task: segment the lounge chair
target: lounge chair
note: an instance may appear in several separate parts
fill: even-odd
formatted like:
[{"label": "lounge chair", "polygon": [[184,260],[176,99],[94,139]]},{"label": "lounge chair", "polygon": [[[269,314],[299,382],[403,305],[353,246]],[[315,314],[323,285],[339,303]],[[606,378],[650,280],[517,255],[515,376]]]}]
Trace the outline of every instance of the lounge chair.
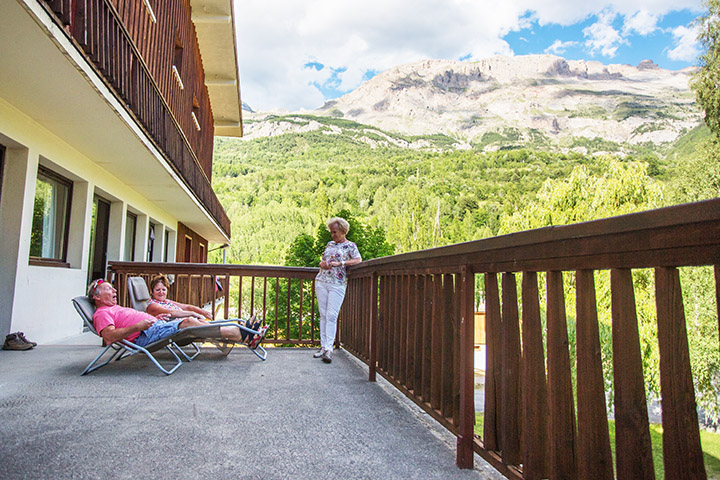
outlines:
[{"label": "lounge chair", "polygon": [[[145,354],[164,374],[170,375],[183,364],[182,357],[187,361],[191,361],[200,353],[200,349],[193,342],[205,339],[213,339],[224,341],[220,333],[220,328],[224,326],[234,326],[245,330],[249,333],[260,335],[264,333],[227,321],[219,321],[206,326],[184,328],[173,335],[157,341],[144,347],[139,346],[125,339],[118,341],[106,346],[100,354],[90,362],[81,375],[85,375],[106,365],[114,360],[118,361],[124,358],[141,353]],[[73,305],[91,332],[101,337],[94,327],[92,317],[95,311],[95,307],[86,296],[79,296],[72,299]],[[176,364],[166,368],[156,359],[153,353],[166,348],[175,358]],[[248,347],[262,360],[266,359],[267,353],[263,347],[259,344],[263,337],[261,336],[257,342]],[[195,350],[190,356],[179,347],[191,345]],[[110,357],[102,363],[98,363],[105,354],[112,349]]]},{"label": "lounge chair", "polygon": [[[150,293],[145,279],[139,276],[129,276],[127,279],[127,286],[130,299],[133,309],[140,311],[146,311],[150,298]],[[255,321],[255,314],[243,325],[239,326],[242,331],[250,335],[261,335],[260,342],[264,337],[264,330],[261,334],[262,321]],[[223,338],[218,333],[218,336],[201,337],[213,344],[227,356],[235,344]],[[261,347],[259,347],[259,341],[255,346],[251,341],[250,350],[263,360],[266,359],[267,352]],[[212,320],[208,322],[212,325],[217,325],[221,324],[238,326],[237,320]],[[182,344],[175,342],[183,346],[190,344],[197,350],[200,350],[193,342],[187,342]],[[258,347],[263,354],[257,352]],[[206,328],[204,327],[193,327],[196,328]],[[245,334],[242,338],[246,338]],[[197,330],[190,330],[193,332]]]}]

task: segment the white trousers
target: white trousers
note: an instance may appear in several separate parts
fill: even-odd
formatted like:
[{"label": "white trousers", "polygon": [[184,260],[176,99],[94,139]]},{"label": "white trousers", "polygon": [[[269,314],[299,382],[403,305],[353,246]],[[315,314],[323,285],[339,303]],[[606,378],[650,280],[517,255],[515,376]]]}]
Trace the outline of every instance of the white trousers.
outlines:
[{"label": "white trousers", "polygon": [[315,283],[316,296],[318,300],[318,304],[320,317],[320,333],[321,347],[327,350],[332,350],[337,330],[337,321],[341,306],[344,299],[346,289],[346,285],[340,284],[332,284],[319,281]]}]

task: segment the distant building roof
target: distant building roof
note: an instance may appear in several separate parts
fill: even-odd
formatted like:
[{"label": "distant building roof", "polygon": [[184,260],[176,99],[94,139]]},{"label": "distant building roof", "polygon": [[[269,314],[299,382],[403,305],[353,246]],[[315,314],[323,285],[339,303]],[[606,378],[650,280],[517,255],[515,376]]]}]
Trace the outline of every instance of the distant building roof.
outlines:
[{"label": "distant building roof", "polygon": [[216,135],[241,137],[243,133],[239,76],[237,61],[237,45],[235,31],[233,0],[191,0],[192,20],[194,22],[205,73],[205,83],[207,87],[214,118],[214,131]]}]

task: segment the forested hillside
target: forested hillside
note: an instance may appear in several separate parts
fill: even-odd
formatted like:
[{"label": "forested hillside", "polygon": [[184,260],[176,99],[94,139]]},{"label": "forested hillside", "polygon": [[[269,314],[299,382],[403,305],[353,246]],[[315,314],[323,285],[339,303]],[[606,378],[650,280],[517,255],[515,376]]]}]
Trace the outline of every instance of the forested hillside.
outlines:
[{"label": "forested hillside", "polygon": [[[232,242],[228,262],[248,264],[285,264],[289,245],[301,234],[307,234],[310,243],[328,217],[345,208],[366,225],[385,229],[387,240],[399,253],[547,226],[580,222],[717,196],[720,179],[720,163],[703,149],[718,152],[705,127],[695,129],[675,143],[664,157],[638,151],[637,155],[558,153],[513,148],[485,153],[480,145],[468,150],[452,150],[452,139],[446,136],[402,137],[345,120],[292,115],[276,122],[295,122],[306,131],[276,134],[251,140],[217,139],[214,167],[214,186],[232,221]],[[712,418],[718,414],[717,373],[720,369],[717,352],[716,311],[712,300],[712,269],[685,269],[682,274],[688,312],[690,352],[698,403]],[[643,367],[649,395],[657,397],[659,389],[657,338],[651,271],[634,271],[638,285],[636,295],[643,354]],[[612,392],[612,357],[610,348],[609,289],[608,272],[602,272],[597,279],[604,372],[608,389]],[[572,274],[564,279],[568,289]],[[306,257],[306,265],[315,263]]]},{"label": "forested hillside", "polygon": [[[452,139],[443,135],[408,138],[394,135],[344,120],[318,117],[295,117],[277,121],[316,122],[322,127],[298,133],[288,133],[248,140],[221,138],[216,139],[213,185],[232,222],[232,245],[229,258],[234,263],[283,264],[287,245],[300,233],[313,234],[324,219],[341,209],[347,209],[368,225],[383,228],[398,253],[488,237],[499,233],[503,220],[534,200],[536,194],[547,181],[559,181],[569,176],[575,167],[582,165],[587,175],[600,177],[608,173],[613,156],[572,153],[555,153],[518,149],[483,152],[477,149],[451,150]],[[683,163],[695,150],[681,139],[666,160],[650,154],[616,157],[620,163],[645,162],[643,182],[656,182],[660,186],[676,176],[674,165]],[[423,148],[407,148],[408,144],[422,142]],[[706,133],[691,132],[695,137]]]}]

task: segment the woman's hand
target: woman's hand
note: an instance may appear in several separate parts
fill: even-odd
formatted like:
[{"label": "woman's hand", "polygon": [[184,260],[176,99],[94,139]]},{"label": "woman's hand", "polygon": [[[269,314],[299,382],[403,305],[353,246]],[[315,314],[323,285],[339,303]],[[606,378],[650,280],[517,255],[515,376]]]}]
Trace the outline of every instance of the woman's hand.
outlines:
[{"label": "woman's hand", "polygon": [[322,260],[319,265],[320,268],[326,270],[330,269],[331,268],[329,263],[324,260]]}]

